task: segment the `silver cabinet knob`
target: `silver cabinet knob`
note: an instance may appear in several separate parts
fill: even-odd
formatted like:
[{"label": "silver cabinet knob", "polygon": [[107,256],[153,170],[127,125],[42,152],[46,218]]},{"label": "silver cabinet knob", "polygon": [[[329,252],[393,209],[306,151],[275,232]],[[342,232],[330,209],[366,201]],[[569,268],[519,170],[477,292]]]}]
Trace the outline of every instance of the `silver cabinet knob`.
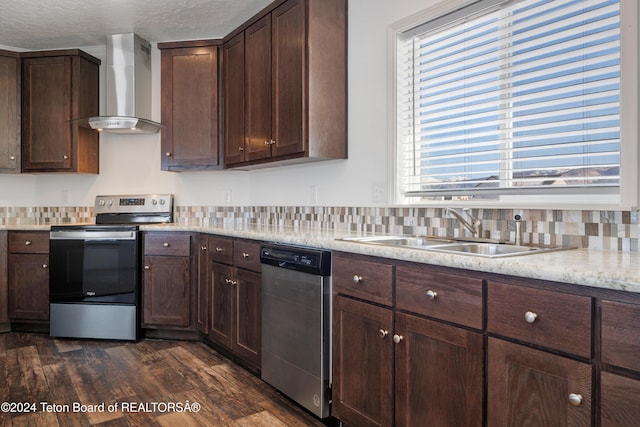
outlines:
[{"label": "silver cabinet knob", "polygon": [[63,155],[63,159],[65,160],[69,159],[69,156],[67,155]]},{"label": "silver cabinet knob", "polygon": [[207,247],[205,246],[201,246],[201,250],[204,251],[208,250],[207,249]]},{"label": "silver cabinet knob", "polygon": [[568,398],[570,404],[574,406],[580,406],[582,402],[583,398],[580,394],[571,393]]},{"label": "silver cabinet knob", "polygon": [[14,156],[10,156],[9,159],[13,161],[14,160],[17,158]]},{"label": "silver cabinet knob", "polygon": [[42,267],[43,269],[47,269],[48,267],[48,265],[47,264],[43,264]]},{"label": "silver cabinet knob", "polygon": [[166,242],[164,244],[163,242],[163,247],[169,247],[170,245],[170,243]]},{"label": "silver cabinet knob", "polygon": [[433,300],[437,297],[438,293],[432,290],[428,290],[426,293],[426,296],[431,300]]},{"label": "silver cabinet knob", "polygon": [[239,151],[244,151],[244,147],[240,146],[238,148]]},{"label": "silver cabinet knob", "polygon": [[216,252],[220,253],[224,250],[220,247],[216,247],[215,250]]},{"label": "silver cabinet knob", "polygon": [[172,155],[172,153],[170,152],[166,152],[165,155],[167,157],[171,157]]},{"label": "silver cabinet knob", "polygon": [[227,278],[225,279],[225,283],[232,285],[236,285],[237,283],[238,282],[231,279]]},{"label": "silver cabinet knob", "polygon": [[528,310],[525,314],[525,321],[528,323],[534,323],[536,320],[538,316],[536,313],[529,311]]},{"label": "silver cabinet knob", "polygon": [[150,266],[146,265],[144,266],[144,270],[150,270]]},{"label": "silver cabinet knob", "polygon": [[361,282],[363,280],[362,276],[354,275],[352,281],[353,279],[353,282],[357,284]]},{"label": "silver cabinet knob", "polygon": [[28,246],[32,245],[32,242],[28,240],[26,242],[25,240],[25,245]]},{"label": "silver cabinet knob", "polygon": [[383,329],[381,329],[378,331],[379,337],[383,339],[388,335],[388,331]]},{"label": "silver cabinet knob", "polygon": [[393,334],[393,339],[394,343],[398,344],[399,343],[403,340],[403,336],[395,334],[394,336]]},{"label": "silver cabinet knob", "polygon": [[251,254],[243,252],[242,255],[243,258],[247,258],[251,256],[249,255]]}]

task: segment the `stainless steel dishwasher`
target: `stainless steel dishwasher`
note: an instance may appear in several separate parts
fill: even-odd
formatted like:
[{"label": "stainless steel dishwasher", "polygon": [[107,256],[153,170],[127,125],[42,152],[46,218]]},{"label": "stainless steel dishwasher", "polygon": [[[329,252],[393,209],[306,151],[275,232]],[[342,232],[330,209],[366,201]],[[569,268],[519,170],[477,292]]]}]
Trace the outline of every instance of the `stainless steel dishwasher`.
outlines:
[{"label": "stainless steel dishwasher", "polygon": [[316,249],[278,244],[264,244],[261,248],[260,257],[262,265],[262,361],[261,378],[320,418],[329,417],[330,388],[331,322],[331,259],[330,252]]}]

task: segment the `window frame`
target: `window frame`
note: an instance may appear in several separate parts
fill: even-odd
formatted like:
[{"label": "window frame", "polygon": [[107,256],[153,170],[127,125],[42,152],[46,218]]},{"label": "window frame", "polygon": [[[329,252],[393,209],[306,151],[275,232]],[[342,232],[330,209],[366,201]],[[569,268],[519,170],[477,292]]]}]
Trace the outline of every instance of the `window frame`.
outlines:
[{"label": "window frame", "polygon": [[638,169],[640,165],[639,132],[639,100],[638,81],[640,77],[639,52],[640,45],[638,26],[640,20],[638,0],[620,0],[621,18],[620,28],[621,38],[621,57],[620,144],[620,193],[610,196],[553,194],[509,196],[507,200],[469,200],[465,201],[447,200],[424,200],[420,197],[410,197],[403,194],[399,177],[396,105],[397,107],[396,90],[397,81],[396,66],[396,42],[399,35],[427,22],[475,4],[482,3],[484,0],[444,0],[388,26],[388,69],[389,129],[388,133],[389,159],[388,175],[390,203],[397,205],[425,206],[454,205],[497,208],[516,207],[520,208],[609,209],[638,210],[640,202],[640,174]]}]

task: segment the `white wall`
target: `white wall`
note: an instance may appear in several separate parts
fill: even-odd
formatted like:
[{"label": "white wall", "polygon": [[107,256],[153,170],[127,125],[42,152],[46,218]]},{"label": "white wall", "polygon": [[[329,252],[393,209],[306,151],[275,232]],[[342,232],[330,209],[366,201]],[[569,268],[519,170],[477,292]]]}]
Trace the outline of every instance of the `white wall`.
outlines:
[{"label": "white wall", "polygon": [[[389,24],[428,7],[439,0],[349,0],[348,91],[349,159],[250,171],[188,172],[177,173],[160,171],[160,135],[124,135],[102,134],[100,144],[100,175],[53,174],[31,175],[0,175],[0,206],[91,206],[96,194],[121,194],[170,192],[175,194],[177,205],[311,205],[372,206],[385,204],[373,199],[373,186],[386,187],[388,160],[388,120],[387,33]],[[155,48],[153,54],[154,102],[152,119],[160,121],[160,81],[159,52]],[[104,60],[104,47],[82,48],[89,53]],[[104,111],[104,95],[101,95],[102,111]],[[231,201],[226,203],[225,196],[230,193]]]}]

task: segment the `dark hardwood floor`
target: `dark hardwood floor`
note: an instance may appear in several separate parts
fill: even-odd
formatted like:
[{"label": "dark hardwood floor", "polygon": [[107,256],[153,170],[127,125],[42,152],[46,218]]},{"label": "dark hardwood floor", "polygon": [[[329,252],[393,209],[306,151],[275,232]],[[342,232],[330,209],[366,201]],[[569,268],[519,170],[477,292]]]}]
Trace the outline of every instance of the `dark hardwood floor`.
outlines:
[{"label": "dark hardwood floor", "polygon": [[244,370],[201,343],[149,339],[134,343],[84,340],[61,340],[38,334],[6,333],[0,335],[0,426],[7,426],[220,426],[322,426],[324,425],[295,405],[257,377]]}]

